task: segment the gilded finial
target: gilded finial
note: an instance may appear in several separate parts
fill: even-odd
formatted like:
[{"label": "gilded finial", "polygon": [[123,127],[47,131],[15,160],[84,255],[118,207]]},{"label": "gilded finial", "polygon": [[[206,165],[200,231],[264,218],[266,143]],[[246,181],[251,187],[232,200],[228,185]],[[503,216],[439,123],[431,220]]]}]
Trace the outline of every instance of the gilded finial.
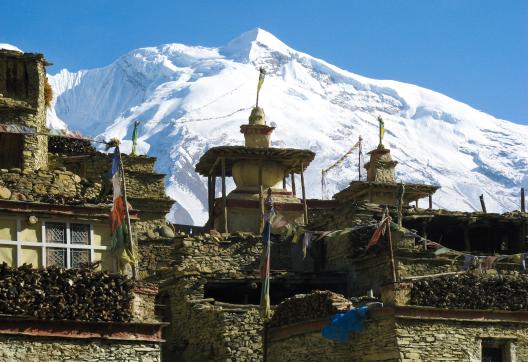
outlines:
[{"label": "gilded finial", "polygon": [[257,87],[256,106],[258,108],[260,90],[263,84],[266,73],[263,67],[260,67],[259,70],[259,77]]},{"label": "gilded finial", "polygon": [[381,116],[378,116],[377,121],[378,119],[379,125],[379,143],[378,147],[381,148],[383,148],[383,142],[384,132],[385,134],[384,122]]}]

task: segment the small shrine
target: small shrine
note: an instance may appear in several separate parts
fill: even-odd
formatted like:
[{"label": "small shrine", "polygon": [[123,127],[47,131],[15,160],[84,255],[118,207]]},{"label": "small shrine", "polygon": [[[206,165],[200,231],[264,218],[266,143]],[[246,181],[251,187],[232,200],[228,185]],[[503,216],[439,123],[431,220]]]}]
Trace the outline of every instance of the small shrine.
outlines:
[{"label": "small shrine", "polygon": [[364,166],[367,172],[367,181],[352,181],[348,187],[334,195],[335,199],[341,202],[356,201],[365,201],[378,204],[396,206],[401,201],[401,205],[408,205],[412,202],[424,198],[429,197],[429,206],[431,209],[431,196],[440,187],[431,185],[396,182],[395,169],[398,162],[393,160],[390,153],[390,150],[383,145],[384,125],[382,118],[378,116],[379,126],[379,144],[376,149],[369,152],[370,160]]},{"label": "small shrine", "polygon": [[[272,196],[275,210],[279,212],[281,217],[288,223],[305,224],[308,218],[304,177],[304,171],[315,157],[315,153],[309,150],[271,147],[271,137],[274,127],[268,126],[263,108],[258,106],[258,94],[264,78],[264,71],[261,69],[257,91],[257,102],[250,115],[248,124],[241,125],[240,131],[244,136],[245,146],[222,146],[210,148],[200,159],[195,169],[199,174],[208,177],[208,198],[209,220],[206,226],[210,228],[225,232],[247,231],[256,233],[260,232],[263,225],[264,207],[264,201],[267,190],[271,189]],[[300,174],[302,199],[296,198],[295,175]],[[233,177],[236,188],[227,195],[226,190],[226,177]],[[216,199],[216,177],[221,177],[221,199]],[[292,190],[286,189],[286,180],[290,176]]]}]

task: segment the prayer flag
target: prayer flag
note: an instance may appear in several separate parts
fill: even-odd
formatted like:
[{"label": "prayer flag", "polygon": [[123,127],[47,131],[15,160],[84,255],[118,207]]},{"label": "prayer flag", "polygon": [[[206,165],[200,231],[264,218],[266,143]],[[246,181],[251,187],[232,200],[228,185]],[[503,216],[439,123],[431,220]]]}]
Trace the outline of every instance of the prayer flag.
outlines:
[{"label": "prayer flag", "polygon": [[132,137],[132,146],[131,155],[135,156],[136,154],[136,150],[138,135],[138,127],[140,123],[139,121],[135,121],[134,123],[134,127]]},{"label": "prayer flag", "polygon": [[120,152],[119,147],[115,147],[114,155],[112,161],[111,176],[113,187],[113,203],[111,211],[111,252],[118,254],[120,269],[123,269],[124,264],[128,263],[132,263],[134,259],[130,241],[126,226],[126,210],[125,201],[121,186],[121,169]]},{"label": "prayer flag", "polygon": [[378,243],[380,238],[385,232],[385,230],[387,226],[387,222],[388,218],[384,218],[380,223],[378,227],[373,234],[367,246],[367,250]]},{"label": "prayer flag", "polygon": [[260,67],[259,70],[259,78],[257,88],[257,94],[259,93],[264,81],[265,75],[266,73],[263,67]]}]

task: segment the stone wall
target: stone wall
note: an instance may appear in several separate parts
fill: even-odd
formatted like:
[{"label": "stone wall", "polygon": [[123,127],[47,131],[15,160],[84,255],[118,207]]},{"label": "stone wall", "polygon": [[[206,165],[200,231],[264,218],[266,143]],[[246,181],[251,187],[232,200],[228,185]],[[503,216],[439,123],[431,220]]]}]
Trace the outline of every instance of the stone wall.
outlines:
[{"label": "stone wall", "polygon": [[[44,95],[44,85],[46,81],[46,73],[45,68],[46,62],[41,54],[24,53],[2,50],[0,54],[0,99],[3,98],[2,105],[0,109],[0,119],[2,123],[22,125],[33,128],[40,133],[47,133],[46,122],[46,109]],[[26,170],[47,169],[47,136],[39,135],[23,135],[22,168]],[[10,77],[16,77],[16,84],[8,85]]]},{"label": "stone wall", "polygon": [[262,354],[262,323],[256,306],[238,305],[217,302],[211,299],[203,299],[203,292],[204,280],[197,276],[193,277],[182,278],[173,283],[171,288],[163,291],[170,294],[170,309],[171,323],[164,335],[167,341],[164,354],[168,360],[187,361],[260,361]]},{"label": "stone wall", "polygon": [[303,329],[303,324],[299,325],[298,332],[279,339],[273,339],[274,332],[270,331],[270,341],[268,349],[269,362],[327,361],[398,361],[399,354],[396,347],[396,336],[394,326],[394,319],[390,318],[365,320],[364,329],[361,333],[351,333],[349,343],[341,344],[321,337],[320,327],[314,330],[309,323]]},{"label": "stone wall", "polygon": [[258,314],[258,309],[255,305],[223,303],[212,298],[205,298],[205,286],[210,281],[231,281],[258,280],[258,272],[262,248],[261,238],[247,233],[232,235],[215,233],[189,237],[179,237],[175,239],[174,261],[175,267],[172,272],[173,279],[165,281],[161,287],[161,296],[165,295],[169,309],[166,315],[171,324],[165,332],[167,341],[167,355],[174,360],[191,361],[260,361],[262,354],[262,322]]},{"label": "stone wall", "polygon": [[160,278],[163,271],[167,271],[173,266],[176,241],[164,238],[160,238],[158,239],[142,239],[138,240],[138,256],[139,276],[141,279],[156,280]]},{"label": "stone wall", "polygon": [[505,348],[511,351],[511,362],[528,361],[528,330],[525,324],[459,321],[426,320],[410,319],[398,319],[396,326],[400,360],[405,361],[465,361],[476,362],[481,361],[481,353],[482,339],[494,339],[505,342]]},{"label": "stone wall", "polygon": [[85,180],[69,171],[64,169],[51,171],[41,170],[37,171],[14,169],[6,170],[1,168],[0,173],[0,199],[7,199],[23,201],[36,201],[54,203],[84,203],[89,201],[92,203],[98,203],[99,194],[101,190],[101,185]]},{"label": "stone wall", "polygon": [[147,342],[134,342],[114,340],[83,340],[60,338],[51,338],[27,336],[18,336],[0,335],[0,361],[11,362],[19,361],[22,362],[39,362],[44,360],[51,361],[93,361],[93,362],[114,360],[117,361],[130,361],[153,362],[160,361],[160,348],[159,343]]}]

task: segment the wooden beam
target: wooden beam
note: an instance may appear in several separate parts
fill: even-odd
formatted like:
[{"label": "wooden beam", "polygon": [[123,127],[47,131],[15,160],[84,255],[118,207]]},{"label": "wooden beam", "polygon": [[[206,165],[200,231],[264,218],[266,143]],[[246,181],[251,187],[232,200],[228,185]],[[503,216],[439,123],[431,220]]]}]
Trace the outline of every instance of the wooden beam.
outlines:
[{"label": "wooden beam", "polygon": [[223,210],[224,228],[224,232],[228,234],[227,206],[226,189],[226,179],[225,181],[226,175],[226,167],[225,158],[221,158],[222,178],[222,192]]},{"label": "wooden beam", "polygon": [[304,210],[304,220],[305,224],[308,224],[308,219],[307,204],[305,191],[304,172],[304,164],[302,161],[300,165],[301,169],[301,181],[302,195]]},{"label": "wooden beam", "polygon": [[263,231],[264,223],[264,207],[263,186],[263,171],[262,162],[259,162],[258,169],[258,174],[259,196],[259,206],[260,212],[259,229],[261,233]]},{"label": "wooden beam", "polygon": [[430,194],[428,198],[429,200],[429,208],[431,211],[432,207],[432,195]]},{"label": "wooden beam", "polygon": [[293,172],[291,172],[291,181],[292,189],[292,193],[294,197],[296,196],[296,192],[295,177],[295,173]]}]

